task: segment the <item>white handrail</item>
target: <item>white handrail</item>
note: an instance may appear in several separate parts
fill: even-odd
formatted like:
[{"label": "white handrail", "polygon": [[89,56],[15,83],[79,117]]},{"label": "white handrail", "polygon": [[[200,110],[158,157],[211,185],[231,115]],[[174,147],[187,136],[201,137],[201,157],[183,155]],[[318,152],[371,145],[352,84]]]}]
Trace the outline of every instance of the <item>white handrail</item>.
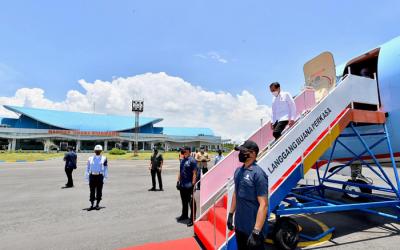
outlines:
[{"label": "white handrail", "polygon": [[[235,151],[231,151],[223,160],[218,163],[205,174],[196,184],[196,186],[203,181],[212,173],[225,161],[228,159],[232,158]],[[205,212],[202,211],[202,206],[206,204],[216,197],[214,196],[217,195],[225,185],[223,185],[219,187],[208,197],[207,198],[205,202],[201,201],[202,197],[201,196],[199,197],[200,201],[200,215],[198,219],[199,219],[203,216]],[[307,105],[308,105],[306,101],[305,100],[306,96],[306,92],[314,91],[311,89],[304,89],[300,94],[296,96],[295,101],[299,100],[303,95],[304,101],[303,105],[304,105],[303,109],[308,109]],[[255,136],[268,126],[270,126],[270,121],[263,126],[263,127],[259,128],[254,132],[252,134],[249,138],[251,138]],[[258,146],[262,146],[262,150],[263,150],[269,145],[268,142],[264,145],[260,145]],[[300,114],[304,110],[298,110]],[[315,106],[315,103],[311,104]],[[207,208],[206,211],[208,210]]]}]

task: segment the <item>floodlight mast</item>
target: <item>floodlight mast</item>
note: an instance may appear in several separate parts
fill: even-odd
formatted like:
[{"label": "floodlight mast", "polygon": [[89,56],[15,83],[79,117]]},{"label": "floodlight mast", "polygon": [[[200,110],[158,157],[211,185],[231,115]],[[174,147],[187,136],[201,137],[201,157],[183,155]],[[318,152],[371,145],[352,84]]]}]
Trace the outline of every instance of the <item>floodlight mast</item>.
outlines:
[{"label": "floodlight mast", "polygon": [[138,156],[138,143],[139,125],[139,114],[143,112],[144,108],[144,101],[142,100],[132,100],[132,112],[135,112],[135,127],[134,131],[135,135],[134,146],[134,156]]}]

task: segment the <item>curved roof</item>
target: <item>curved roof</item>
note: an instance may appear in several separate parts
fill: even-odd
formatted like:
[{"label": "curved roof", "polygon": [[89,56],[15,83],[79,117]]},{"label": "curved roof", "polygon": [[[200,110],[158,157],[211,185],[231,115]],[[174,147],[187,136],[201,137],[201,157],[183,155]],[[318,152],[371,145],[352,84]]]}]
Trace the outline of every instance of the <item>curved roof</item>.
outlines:
[{"label": "curved roof", "polygon": [[[4,105],[5,108],[12,111],[26,116],[43,123],[56,127],[70,130],[93,131],[120,131],[132,129],[134,128],[134,116],[109,115],[90,113],[72,112],[53,110],[22,107]],[[140,117],[139,122],[140,127],[153,123],[154,124],[164,120],[161,118],[152,118]]]}]

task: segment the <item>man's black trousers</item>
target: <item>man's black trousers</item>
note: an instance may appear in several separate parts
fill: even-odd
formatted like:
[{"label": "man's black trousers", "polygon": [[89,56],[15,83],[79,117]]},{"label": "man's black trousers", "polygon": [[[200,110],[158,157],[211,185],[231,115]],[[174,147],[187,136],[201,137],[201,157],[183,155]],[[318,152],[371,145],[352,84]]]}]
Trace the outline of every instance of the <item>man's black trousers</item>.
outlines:
[{"label": "man's black trousers", "polygon": [[68,187],[72,187],[73,185],[73,180],[72,176],[73,168],[71,168],[65,167],[65,171],[67,178],[67,182],[66,186]]},{"label": "man's black trousers", "polygon": [[193,220],[193,213],[192,194],[193,190],[192,188],[186,189],[188,188],[182,188],[181,186],[180,193],[182,204],[182,212],[181,216],[185,218],[187,218],[188,214],[188,208],[190,205],[190,211],[191,211],[190,215],[190,219]]},{"label": "man's black trousers", "polygon": [[247,242],[249,237],[250,236],[246,234],[237,230],[235,230],[235,234],[237,245],[237,249],[240,250],[263,250],[265,249],[265,245],[263,244],[259,246],[250,248],[250,247],[247,246]]},{"label": "man's black trousers", "polygon": [[90,202],[94,202],[95,200],[99,203],[102,198],[103,180],[103,175],[99,174],[101,175],[90,175],[89,178],[90,196]]},{"label": "man's black trousers", "polygon": [[151,169],[152,184],[152,188],[155,189],[156,187],[156,178],[155,178],[157,174],[157,176],[158,182],[160,190],[161,189],[163,189],[161,173],[161,170],[159,169]]},{"label": "man's black trousers", "polygon": [[283,131],[288,124],[288,123],[287,119],[286,121],[278,121],[273,124],[273,135],[276,140],[280,137],[281,137]]}]

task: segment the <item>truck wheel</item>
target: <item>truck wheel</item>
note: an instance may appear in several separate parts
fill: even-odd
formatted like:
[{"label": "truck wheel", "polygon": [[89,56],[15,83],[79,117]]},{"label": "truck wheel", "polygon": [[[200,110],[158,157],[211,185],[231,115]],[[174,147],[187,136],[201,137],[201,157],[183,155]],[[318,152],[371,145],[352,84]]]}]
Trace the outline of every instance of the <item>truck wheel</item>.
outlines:
[{"label": "truck wheel", "polygon": [[[343,184],[342,188],[343,190],[359,192],[360,193],[365,193],[370,194],[372,193],[372,189],[363,187],[353,186],[345,184]],[[347,198],[354,199],[359,199],[364,198],[357,194],[349,193],[344,192],[344,196]],[[369,184],[363,180],[359,179],[358,179],[354,181],[350,179],[350,180],[347,181],[350,182],[361,184]]]},{"label": "truck wheel", "polygon": [[298,223],[294,220],[288,217],[280,217],[276,223],[275,228],[275,238],[274,242],[278,249],[289,250],[296,249],[297,245],[299,241],[299,228]]}]

